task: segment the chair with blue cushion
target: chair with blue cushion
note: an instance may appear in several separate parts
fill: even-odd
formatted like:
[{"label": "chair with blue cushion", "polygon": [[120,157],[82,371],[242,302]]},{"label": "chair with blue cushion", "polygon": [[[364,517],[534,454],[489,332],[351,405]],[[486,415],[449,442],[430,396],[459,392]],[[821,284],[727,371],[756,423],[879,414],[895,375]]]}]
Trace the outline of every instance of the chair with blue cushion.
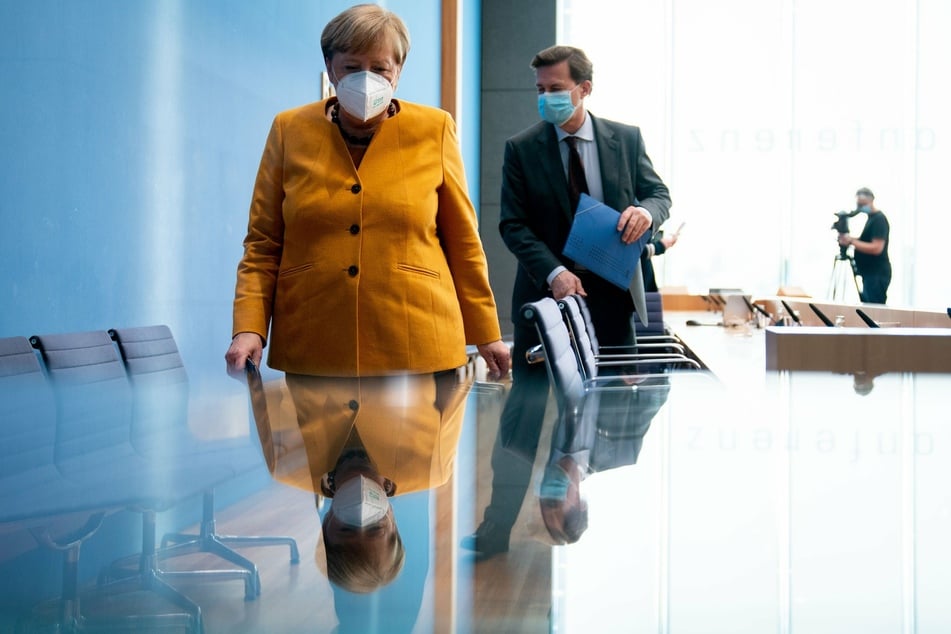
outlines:
[{"label": "chair with blue cushion", "polygon": [[[165,325],[152,326],[109,330],[110,335],[117,343],[131,383],[133,392],[133,413],[132,444],[141,454],[151,457],[170,457],[175,460],[187,459],[191,464],[213,466],[227,471],[229,478],[263,467],[262,450],[247,437],[212,441],[199,441],[189,427],[188,404],[188,376],[171,330]],[[165,578],[223,579],[243,578],[246,583],[246,599],[251,600],[260,594],[260,580],[256,565],[229,546],[276,546],[289,547],[291,564],[299,563],[299,552],[295,539],[283,536],[239,536],[217,534],[213,486],[203,490],[202,520],[197,534],[174,533],[164,536],[158,555],[160,562],[170,558],[196,553],[211,553],[239,567],[235,570],[216,569],[160,571]],[[117,567],[121,569],[124,562],[117,562]]]},{"label": "chair with blue cushion", "polygon": [[78,568],[81,545],[95,534],[111,504],[104,496],[83,495],[84,491],[63,477],[55,465],[56,411],[52,390],[29,340],[23,337],[0,338],[0,540],[17,531],[29,530],[39,544],[63,553],[63,576],[60,598],[41,606],[51,613],[49,620],[66,632],[76,629],[83,621],[78,598]]},{"label": "chair with blue cushion", "polygon": [[[125,369],[114,344],[105,331],[32,336],[31,344],[40,351],[52,383],[57,413],[57,423],[54,456],[56,467],[78,492],[79,500],[98,500],[113,506],[120,506],[142,513],[142,551],[137,572],[134,576],[106,584],[83,597],[83,601],[101,599],[112,607],[109,614],[97,617],[93,623],[87,616],[82,619],[83,627],[133,629],[156,627],[176,627],[192,632],[202,632],[201,608],[162,579],[158,569],[155,544],[155,514],[204,489],[208,482],[218,481],[225,475],[220,471],[205,469],[183,461],[146,459],[136,451],[131,442],[132,418],[132,392]],[[135,598],[143,592],[156,594],[172,604],[178,611],[144,614]],[[131,599],[128,614],[115,615],[120,596]]]}]

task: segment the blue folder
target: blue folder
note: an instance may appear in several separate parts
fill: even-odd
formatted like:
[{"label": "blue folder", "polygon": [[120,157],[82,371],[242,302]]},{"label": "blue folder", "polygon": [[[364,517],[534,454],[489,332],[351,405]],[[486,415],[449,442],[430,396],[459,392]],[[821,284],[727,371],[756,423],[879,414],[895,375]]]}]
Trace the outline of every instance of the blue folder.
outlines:
[{"label": "blue folder", "polygon": [[651,238],[651,230],[646,231],[637,241],[629,245],[622,242],[621,235],[616,229],[620,213],[586,194],[581,194],[571,229],[562,254],[604,279],[625,290],[629,288],[637,267],[641,253]]}]

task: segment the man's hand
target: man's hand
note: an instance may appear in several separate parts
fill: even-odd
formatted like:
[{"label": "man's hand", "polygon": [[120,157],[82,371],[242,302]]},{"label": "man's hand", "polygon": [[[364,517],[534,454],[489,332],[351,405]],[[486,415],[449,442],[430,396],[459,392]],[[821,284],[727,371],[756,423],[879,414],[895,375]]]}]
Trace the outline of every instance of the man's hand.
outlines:
[{"label": "man's hand", "polygon": [[576,275],[571,272],[566,270],[557,275],[552,281],[551,286],[552,293],[555,300],[559,300],[571,294],[577,294],[583,297],[587,296],[580,279]]},{"label": "man's hand", "polygon": [[509,371],[511,361],[509,347],[500,340],[492,343],[478,345],[477,347],[480,355],[486,362],[488,373],[488,378],[493,381],[498,380],[507,375]]},{"label": "man's hand", "polygon": [[838,244],[841,246],[849,246],[853,243],[853,238],[848,234],[838,233]]},{"label": "man's hand", "polygon": [[678,239],[678,235],[675,233],[667,237],[666,234],[660,241],[665,248],[665,250],[670,248],[675,245]]},{"label": "man's hand", "polygon": [[255,365],[260,367],[264,342],[258,334],[249,332],[243,332],[235,335],[225,357],[228,374],[237,380],[243,380],[245,375],[245,361],[250,358]]},{"label": "man's hand", "polygon": [[629,206],[622,212],[616,228],[621,234],[622,241],[626,244],[631,244],[643,235],[652,226],[653,220],[652,216],[648,210],[642,207]]}]

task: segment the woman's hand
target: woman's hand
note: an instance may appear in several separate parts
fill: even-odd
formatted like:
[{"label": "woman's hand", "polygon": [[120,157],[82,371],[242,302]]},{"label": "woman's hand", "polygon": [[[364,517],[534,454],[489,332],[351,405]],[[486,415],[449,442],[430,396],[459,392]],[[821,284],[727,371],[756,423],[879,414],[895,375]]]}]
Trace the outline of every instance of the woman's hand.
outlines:
[{"label": "woman's hand", "polygon": [[239,380],[243,380],[245,375],[245,361],[250,358],[256,366],[260,366],[263,348],[263,340],[257,333],[243,332],[235,335],[225,356],[228,374]]},{"label": "woman's hand", "polygon": [[510,353],[508,345],[499,340],[494,342],[477,346],[479,354],[485,360],[488,371],[488,378],[493,381],[500,379],[508,374],[510,366]]}]

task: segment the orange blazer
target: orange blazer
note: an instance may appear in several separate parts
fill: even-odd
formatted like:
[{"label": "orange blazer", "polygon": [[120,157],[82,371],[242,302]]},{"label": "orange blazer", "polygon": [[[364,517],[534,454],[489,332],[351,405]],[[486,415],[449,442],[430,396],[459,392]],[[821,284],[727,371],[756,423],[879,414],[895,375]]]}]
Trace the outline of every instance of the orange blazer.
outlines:
[{"label": "orange blazer", "polygon": [[469,198],[453,120],[442,110],[400,101],[398,113],[382,123],[357,170],[337,128],[325,115],[330,101],[326,100],[281,113],[275,118],[265,147],[254,188],[244,254],[238,268],[233,317],[233,333],[254,332],[269,342],[268,365],[287,372],[329,376],[372,376],[404,372],[425,373],[459,367],[466,362],[465,344],[484,344],[501,338],[498,319],[474,209]]},{"label": "orange blazer", "polygon": [[285,380],[265,385],[267,412],[255,410],[255,421],[269,470],[273,478],[285,484],[320,494],[320,480],[334,468],[354,429],[381,475],[393,481],[398,495],[441,486],[452,476],[472,378],[452,377],[440,386],[431,375],[411,375],[395,377],[342,378],[292,375]]}]

